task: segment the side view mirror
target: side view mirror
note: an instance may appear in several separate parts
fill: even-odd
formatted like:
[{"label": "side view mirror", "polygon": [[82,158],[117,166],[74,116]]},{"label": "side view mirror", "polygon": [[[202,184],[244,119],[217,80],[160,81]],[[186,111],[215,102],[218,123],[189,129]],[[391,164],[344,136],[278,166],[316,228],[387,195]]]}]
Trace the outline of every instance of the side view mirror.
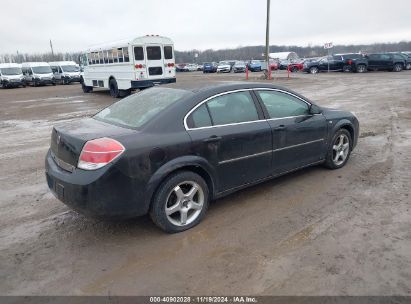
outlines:
[{"label": "side view mirror", "polygon": [[322,112],[321,108],[318,106],[314,104],[312,104],[309,109],[309,113],[313,115],[316,114],[321,114]]}]

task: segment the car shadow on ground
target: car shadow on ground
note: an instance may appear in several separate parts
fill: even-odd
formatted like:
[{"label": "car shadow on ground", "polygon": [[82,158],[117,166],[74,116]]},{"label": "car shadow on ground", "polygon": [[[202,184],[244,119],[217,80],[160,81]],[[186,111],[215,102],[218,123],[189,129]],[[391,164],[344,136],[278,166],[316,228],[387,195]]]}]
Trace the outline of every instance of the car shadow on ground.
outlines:
[{"label": "car shadow on ground", "polygon": [[[148,215],[136,218],[121,220],[90,218],[82,215],[70,210],[55,219],[55,228],[61,231],[63,235],[72,236],[74,241],[82,238],[99,239],[108,239],[119,241],[123,240],[127,241],[129,237],[133,237],[133,242],[150,238],[163,238],[168,235],[155,226]],[[258,207],[257,204],[262,200],[267,200],[266,194],[274,192],[282,185],[292,186],[293,181],[303,178],[308,178],[313,174],[319,174],[330,171],[320,166],[306,168],[244,189],[217,200],[211,202],[205,218],[200,225],[178,235],[186,235],[192,233],[196,233],[196,229],[207,229],[208,224],[210,229],[219,220],[213,216],[224,217],[224,215],[228,217],[233,213],[232,208],[241,208],[245,203],[252,202],[252,207]],[[268,197],[268,200],[275,202],[275,198]],[[220,224],[220,228],[224,229]]]}]

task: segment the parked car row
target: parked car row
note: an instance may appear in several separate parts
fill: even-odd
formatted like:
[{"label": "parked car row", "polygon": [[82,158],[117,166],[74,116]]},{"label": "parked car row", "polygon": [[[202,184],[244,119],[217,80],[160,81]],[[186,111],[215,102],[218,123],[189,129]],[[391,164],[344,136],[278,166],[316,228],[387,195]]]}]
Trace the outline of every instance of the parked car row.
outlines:
[{"label": "parked car row", "polygon": [[357,53],[343,54],[338,54],[304,62],[302,71],[313,74],[324,71],[332,71],[355,72],[362,73],[368,71],[386,70],[399,72],[403,70],[411,70],[411,52],[396,52],[392,53],[380,53],[368,54],[366,55]]},{"label": "parked car row", "polygon": [[0,88],[19,87],[25,87],[29,85],[36,87],[42,85],[55,85],[58,83],[65,84],[69,84],[73,82],[80,82],[80,68],[74,61],[63,61],[59,62],[26,62],[21,64],[13,63],[6,63],[0,64]]}]

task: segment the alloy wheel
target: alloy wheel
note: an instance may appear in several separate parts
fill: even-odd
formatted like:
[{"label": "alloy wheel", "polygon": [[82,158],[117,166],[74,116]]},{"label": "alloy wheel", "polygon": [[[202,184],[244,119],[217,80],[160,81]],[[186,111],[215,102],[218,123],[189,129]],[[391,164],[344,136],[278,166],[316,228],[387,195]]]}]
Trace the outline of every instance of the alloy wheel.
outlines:
[{"label": "alloy wheel", "polygon": [[332,158],[335,165],[339,166],[344,163],[348,156],[350,147],[349,139],[347,135],[343,134],[342,134],[338,136],[333,145],[333,156]]},{"label": "alloy wheel", "polygon": [[200,185],[195,182],[191,181],[184,181],[172,189],[168,196],[167,201],[165,205],[165,211],[167,218],[169,222],[177,226],[184,226],[188,225],[197,219],[201,212],[203,208],[205,199],[204,192]]}]

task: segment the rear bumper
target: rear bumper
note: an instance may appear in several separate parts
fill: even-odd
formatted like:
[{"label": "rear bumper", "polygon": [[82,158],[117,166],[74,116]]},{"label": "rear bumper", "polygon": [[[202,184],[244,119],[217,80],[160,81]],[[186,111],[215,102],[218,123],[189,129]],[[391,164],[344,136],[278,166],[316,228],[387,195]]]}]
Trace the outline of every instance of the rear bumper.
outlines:
[{"label": "rear bumper", "polygon": [[156,85],[163,84],[174,83],[176,82],[176,78],[165,78],[163,79],[147,80],[131,81],[131,88],[134,89],[138,89],[143,88],[152,87]]},{"label": "rear bumper", "polygon": [[148,210],[148,204],[145,204],[143,199],[138,199],[144,197],[144,188],[137,185],[134,180],[126,176],[113,165],[109,165],[100,169],[92,171],[81,170],[76,168],[71,172],[66,171],[57,166],[49,151],[46,156],[45,165],[47,183],[49,188],[55,197],[71,208],[79,212],[88,216],[119,219],[130,218],[146,214]]}]

